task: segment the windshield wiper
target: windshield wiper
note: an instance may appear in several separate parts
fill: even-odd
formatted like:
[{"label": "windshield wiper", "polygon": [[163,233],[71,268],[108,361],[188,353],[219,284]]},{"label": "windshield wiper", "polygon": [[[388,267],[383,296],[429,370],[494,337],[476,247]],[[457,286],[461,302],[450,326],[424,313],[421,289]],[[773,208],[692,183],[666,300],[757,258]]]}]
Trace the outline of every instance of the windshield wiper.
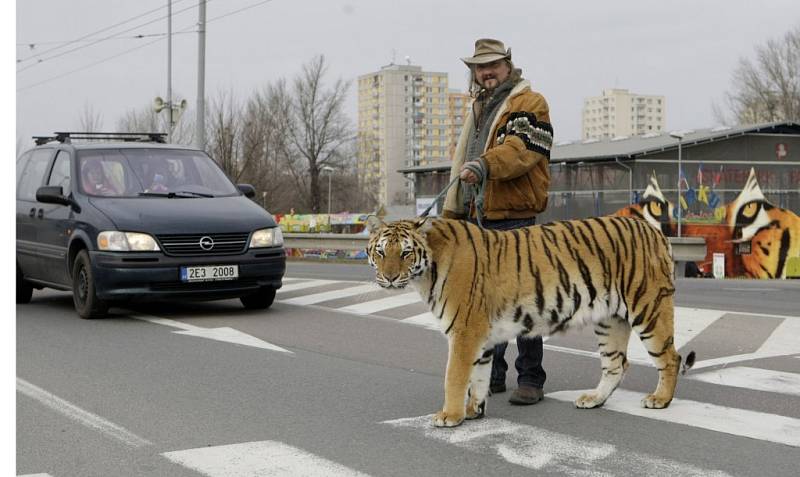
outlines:
[{"label": "windshield wiper", "polygon": [[156,197],[177,198],[197,198],[195,197],[211,198],[215,195],[210,194],[188,191],[178,191],[174,192],[139,192],[138,196]]}]

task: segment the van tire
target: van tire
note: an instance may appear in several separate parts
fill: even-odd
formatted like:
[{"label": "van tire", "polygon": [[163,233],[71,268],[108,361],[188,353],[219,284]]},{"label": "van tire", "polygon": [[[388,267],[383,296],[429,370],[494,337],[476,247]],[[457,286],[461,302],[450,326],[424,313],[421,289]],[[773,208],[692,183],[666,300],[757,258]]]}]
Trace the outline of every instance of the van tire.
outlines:
[{"label": "van tire", "polygon": [[109,307],[108,303],[100,299],[96,295],[96,288],[89,255],[87,250],[81,250],[77,255],[74,263],[72,267],[72,276],[73,302],[76,310],[80,317],[86,319],[92,319],[104,316],[107,312]]},{"label": "van tire", "polygon": [[30,302],[32,297],[33,289],[30,283],[24,280],[21,270],[17,266],[16,287],[16,304],[26,304]]},{"label": "van tire", "polygon": [[265,287],[261,287],[259,291],[250,295],[244,296],[240,298],[242,305],[247,309],[268,309],[274,301],[276,293],[275,288],[267,286]]}]

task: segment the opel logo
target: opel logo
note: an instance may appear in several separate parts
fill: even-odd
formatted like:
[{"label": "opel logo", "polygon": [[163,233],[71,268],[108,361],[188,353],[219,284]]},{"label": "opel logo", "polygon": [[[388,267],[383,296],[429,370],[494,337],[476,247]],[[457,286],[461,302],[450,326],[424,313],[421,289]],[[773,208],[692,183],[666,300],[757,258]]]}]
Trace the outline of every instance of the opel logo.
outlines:
[{"label": "opel logo", "polygon": [[212,238],[208,236],[204,236],[199,240],[199,244],[202,249],[206,251],[212,250],[214,246],[214,242]]}]

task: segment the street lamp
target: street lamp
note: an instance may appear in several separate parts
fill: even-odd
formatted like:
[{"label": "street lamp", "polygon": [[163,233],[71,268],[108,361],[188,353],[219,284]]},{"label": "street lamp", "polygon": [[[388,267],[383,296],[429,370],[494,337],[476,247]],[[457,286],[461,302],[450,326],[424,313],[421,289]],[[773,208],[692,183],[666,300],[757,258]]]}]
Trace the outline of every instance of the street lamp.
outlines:
[{"label": "street lamp", "polygon": [[323,166],[320,171],[327,172],[328,172],[328,178],[329,176],[328,185],[328,214],[330,217],[331,211],[331,182],[332,174],[334,171],[333,167],[327,166]]},{"label": "street lamp", "polygon": [[682,166],[681,168],[682,160],[682,140],[685,134],[681,132],[672,132],[669,136],[678,140],[678,180],[677,189],[678,193],[677,197],[678,217],[678,223],[677,236],[681,237],[682,216],[681,197],[681,174]]}]

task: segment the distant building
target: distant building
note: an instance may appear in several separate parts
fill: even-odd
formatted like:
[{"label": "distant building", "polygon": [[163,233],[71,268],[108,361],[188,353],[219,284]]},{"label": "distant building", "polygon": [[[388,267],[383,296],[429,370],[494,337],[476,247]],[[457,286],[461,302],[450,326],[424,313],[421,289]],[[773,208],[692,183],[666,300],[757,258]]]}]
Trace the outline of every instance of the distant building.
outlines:
[{"label": "distant building", "polygon": [[409,205],[414,203],[414,179],[401,174],[397,170],[451,159],[450,152],[460,132],[469,97],[448,88],[448,77],[446,73],[423,71],[420,66],[390,64],[375,72],[358,77],[358,162],[359,176],[376,195],[381,206]]},{"label": "distant building", "polygon": [[449,142],[446,159],[451,160],[454,155],[458,139],[462,129],[467,112],[470,110],[471,98],[469,94],[460,91],[456,89],[450,89],[448,93],[448,130]]},{"label": "distant building", "polygon": [[666,125],[666,104],[664,96],[634,94],[625,89],[605,89],[601,96],[585,98],[582,113],[582,139],[609,139],[664,132]]}]

